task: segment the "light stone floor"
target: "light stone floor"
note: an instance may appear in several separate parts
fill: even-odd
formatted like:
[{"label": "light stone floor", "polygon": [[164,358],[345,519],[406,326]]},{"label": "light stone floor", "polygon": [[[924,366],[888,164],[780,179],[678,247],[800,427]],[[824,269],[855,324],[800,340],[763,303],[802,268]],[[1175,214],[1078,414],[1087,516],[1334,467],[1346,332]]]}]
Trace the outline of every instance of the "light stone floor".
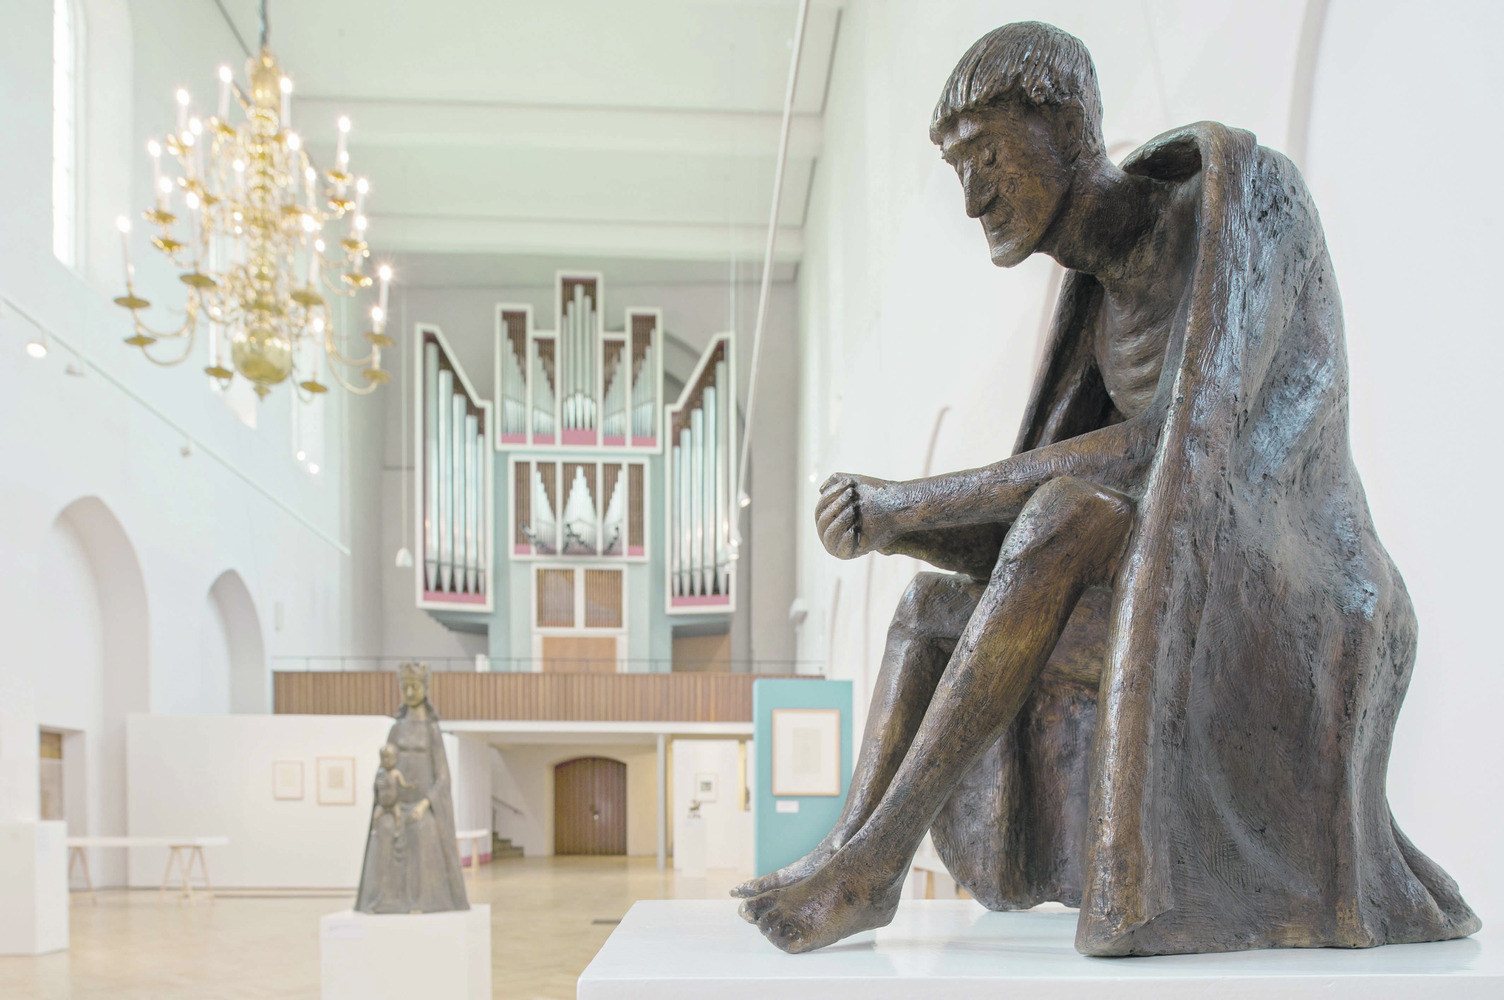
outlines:
[{"label": "light stone floor", "polygon": [[[222,896],[213,901],[163,901],[152,891],[102,891],[93,904],[80,895],[73,898],[70,951],[39,957],[0,957],[0,996],[8,1000],[227,1000],[319,997],[318,917],[350,906],[354,895],[278,898]],[[744,875],[712,870],[707,878],[687,878],[657,870],[654,858],[516,858],[484,866],[470,885],[471,901],[492,904],[493,996],[499,1000],[568,1000],[575,996],[575,981],[615,926],[592,921],[618,921],[637,899],[720,898]]]}]

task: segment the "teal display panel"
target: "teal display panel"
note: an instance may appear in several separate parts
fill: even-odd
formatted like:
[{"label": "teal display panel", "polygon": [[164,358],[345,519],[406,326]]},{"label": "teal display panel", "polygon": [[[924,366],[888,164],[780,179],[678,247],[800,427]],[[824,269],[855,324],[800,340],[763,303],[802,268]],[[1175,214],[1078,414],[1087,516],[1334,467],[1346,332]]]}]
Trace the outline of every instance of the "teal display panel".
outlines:
[{"label": "teal display panel", "polygon": [[[853,763],[852,717],[853,689],[851,681],[765,679],[753,684],[754,744],[754,861],[757,875],[772,872],[804,856],[830,831],[841,813],[849,785]],[[835,709],[840,712],[839,741],[839,762],[840,790],[838,795],[773,795],[773,711],[777,709]]]}]

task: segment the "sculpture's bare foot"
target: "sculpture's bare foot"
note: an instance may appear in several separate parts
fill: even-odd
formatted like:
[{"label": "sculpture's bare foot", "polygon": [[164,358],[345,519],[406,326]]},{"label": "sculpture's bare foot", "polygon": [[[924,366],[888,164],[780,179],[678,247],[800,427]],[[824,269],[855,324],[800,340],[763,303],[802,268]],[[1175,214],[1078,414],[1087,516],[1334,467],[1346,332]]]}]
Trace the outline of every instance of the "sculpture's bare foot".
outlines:
[{"label": "sculpture's bare foot", "polygon": [[828,838],[802,858],[783,868],[763,876],[739,884],[729,892],[733,897],[749,898],[799,882],[813,874],[837,852],[838,846]]},{"label": "sculpture's bare foot", "polygon": [[902,879],[889,881],[853,864],[843,864],[840,854],[804,880],[753,898],[742,904],[742,911],[774,945],[791,954],[802,953],[826,946],[858,932],[887,925],[893,918],[901,896]]}]

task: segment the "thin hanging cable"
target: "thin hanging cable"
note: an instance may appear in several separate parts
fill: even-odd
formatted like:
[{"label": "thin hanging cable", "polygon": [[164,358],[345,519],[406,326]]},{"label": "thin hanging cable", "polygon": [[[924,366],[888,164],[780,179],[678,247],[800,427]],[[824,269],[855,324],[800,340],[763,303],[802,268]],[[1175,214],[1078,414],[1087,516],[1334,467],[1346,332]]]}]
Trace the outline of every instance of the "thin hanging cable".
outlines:
[{"label": "thin hanging cable", "polygon": [[260,7],[260,46],[263,50],[268,47],[269,27],[268,0],[261,0]]},{"label": "thin hanging cable", "polygon": [[[750,453],[750,441],[753,428],[761,344],[768,302],[781,199],[793,105],[808,9],[808,0],[800,0],[797,16],[783,111],[767,237],[765,247],[756,321],[754,330],[752,357],[740,459],[735,493],[741,506],[750,505],[750,497],[745,489]],[[739,529],[735,529],[735,538],[739,543]]]}]

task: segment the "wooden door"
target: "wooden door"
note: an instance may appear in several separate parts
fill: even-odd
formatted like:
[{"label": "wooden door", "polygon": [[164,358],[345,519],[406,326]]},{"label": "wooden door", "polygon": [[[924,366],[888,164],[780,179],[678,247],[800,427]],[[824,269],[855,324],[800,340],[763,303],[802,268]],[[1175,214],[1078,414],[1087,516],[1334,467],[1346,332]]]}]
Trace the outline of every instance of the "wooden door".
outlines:
[{"label": "wooden door", "polygon": [[607,758],[587,757],[564,762],[555,766],[555,807],[554,811],[555,853],[561,855],[626,855],[626,764]]},{"label": "wooden door", "polygon": [[617,638],[613,636],[543,636],[542,641],[542,671],[547,672],[572,673],[602,673],[613,674],[617,672]]}]

